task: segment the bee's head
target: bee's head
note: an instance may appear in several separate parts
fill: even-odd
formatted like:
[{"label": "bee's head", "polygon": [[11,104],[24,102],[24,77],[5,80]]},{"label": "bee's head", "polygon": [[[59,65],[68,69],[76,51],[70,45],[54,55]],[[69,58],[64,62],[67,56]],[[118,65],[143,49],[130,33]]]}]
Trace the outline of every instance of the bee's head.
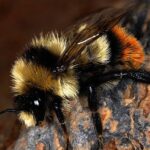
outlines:
[{"label": "bee's head", "polygon": [[29,91],[22,95],[19,95],[15,97],[15,101],[16,109],[21,111],[18,112],[19,118],[20,120],[24,122],[27,127],[34,126],[38,124],[42,121],[44,120],[45,114],[47,107],[46,108],[47,97],[48,99],[46,92],[40,90],[35,88],[33,88],[29,90]]}]

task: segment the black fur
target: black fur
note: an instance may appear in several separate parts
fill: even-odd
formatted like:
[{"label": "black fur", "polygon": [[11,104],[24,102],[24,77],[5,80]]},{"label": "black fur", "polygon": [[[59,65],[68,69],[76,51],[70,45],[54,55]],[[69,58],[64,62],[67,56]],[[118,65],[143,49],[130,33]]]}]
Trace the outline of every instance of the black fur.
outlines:
[{"label": "black fur", "polygon": [[111,30],[108,32],[107,33],[108,40],[110,43],[111,55],[110,62],[113,66],[114,65],[119,62],[117,61],[120,59],[118,59],[122,48],[121,43]]},{"label": "black fur", "polygon": [[56,62],[57,62],[59,57],[49,51],[44,47],[29,47],[25,52],[22,57],[26,59],[27,61],[32,62],[36,64],[44,67],[48,69],[53,70],[56,68]]}]

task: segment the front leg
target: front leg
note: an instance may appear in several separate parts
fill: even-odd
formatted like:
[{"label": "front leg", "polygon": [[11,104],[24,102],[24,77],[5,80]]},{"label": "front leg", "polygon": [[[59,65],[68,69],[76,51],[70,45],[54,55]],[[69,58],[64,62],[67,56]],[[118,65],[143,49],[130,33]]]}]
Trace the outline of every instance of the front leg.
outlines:
[{"label": "front leg", "polygon": [[70,145],[69,141],[69,137],[66,126],[65,121],[65,120],[62,110],[61,111],[62,105],[61,106],[62,99],[59,97],[58,97],[54,99],[53,103],[53,107],[57,117],[59,121],[64,132],[64,134],[66,141],[67,145],[66,146],[66,150],[70,149],[69,148],[69,143]]},{"label": "front leg", "polygon": [[88,89],[88,94],[89,92],[88,99],[89,107],[92,113],[92,117],[94,125],[98,135],[99,140],[99,144],[97,149],[103,149],[103,145],[102,130],[102,125],[100,116],[98,112],[97,113],[98,107],[97,99],[96,90],[94,86],[89,86]]}]

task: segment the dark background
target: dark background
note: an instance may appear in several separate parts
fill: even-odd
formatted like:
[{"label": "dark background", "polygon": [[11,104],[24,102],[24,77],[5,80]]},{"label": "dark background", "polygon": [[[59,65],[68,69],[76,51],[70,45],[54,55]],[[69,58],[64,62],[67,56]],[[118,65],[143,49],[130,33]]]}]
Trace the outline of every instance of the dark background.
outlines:
[{"label": "dark background", "polygon": [[[90,12],[104,6],[112,6],[112,4],[117,5],[119,4],[121,0],[56,0],[13,0],[0,0],[0,111],[8,107],[12,107],[13,101],[11,90],[11,82],[10,71],[12,66],[15,59],[23,49],[26,43],[28,43],[34,35],[38,35],[41,32],[49,32],[52,30],[63,30],[67,26],[71,24],[76,20],[81,17]],[[18,127],[19,122],[16,121],[16,116],[12,113],[7,114],[0,116],[0,150],[6,149],[12,142],[12,136],[14,141],[18,134]]]}]

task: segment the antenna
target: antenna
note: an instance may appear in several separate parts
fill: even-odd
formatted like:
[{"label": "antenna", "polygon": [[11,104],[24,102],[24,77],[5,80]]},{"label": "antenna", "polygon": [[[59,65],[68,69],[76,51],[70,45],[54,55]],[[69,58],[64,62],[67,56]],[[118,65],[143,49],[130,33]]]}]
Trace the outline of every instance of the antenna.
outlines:
[{"label": "antenna", "polygon": [[0,111],[0,115],[7,112],[11,112],[16,113],[22,110],[15,109],[9,108],[7,109],[6,109],[2,111]]}]

